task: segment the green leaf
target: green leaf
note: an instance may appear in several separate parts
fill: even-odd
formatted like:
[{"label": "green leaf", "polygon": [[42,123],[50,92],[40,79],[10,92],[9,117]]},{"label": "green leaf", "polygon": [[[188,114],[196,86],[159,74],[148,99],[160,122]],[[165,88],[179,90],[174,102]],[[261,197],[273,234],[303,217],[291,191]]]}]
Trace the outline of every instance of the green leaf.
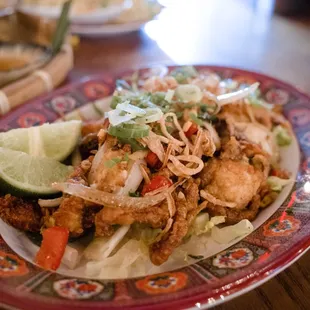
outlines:
[{"label": "green leaf", "polygon": [[200,119],[193,113],[190,113],[189,115],[192,121],[198,125],[201,126],[203,126],[204,122]]},{"label": "green leaf", "polygon": [[129,196],[132,197],[140,197],[140,193],[137,191],[135,192],[129,192]]},{"label": "green leaf", "polygon": [[113,158],[113,159],[105,161],[104,164],[104,165],[106,168],[110,168],[114,167],[114,166],[122,161],[122,159],[120,158]]},{"label": "green leaf", "polygon": [[61,47],[62,46],[66,35],[70,24],[69,19],[69,15],[70,9],[72,2],[72,0],[70,0],[65,2],[62,8],[62,11],[56,27],[56,30],[53,37],[51,49],[52,49],[52,54],[55,55],[58,53]]}]

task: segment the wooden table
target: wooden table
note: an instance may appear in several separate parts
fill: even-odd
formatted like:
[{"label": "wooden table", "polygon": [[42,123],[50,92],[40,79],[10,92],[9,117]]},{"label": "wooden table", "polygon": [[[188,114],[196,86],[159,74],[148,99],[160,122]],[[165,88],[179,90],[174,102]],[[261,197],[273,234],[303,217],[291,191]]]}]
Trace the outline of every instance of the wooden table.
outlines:
[{"label": "wooden table", "polygon": [[[310,20],[294,20],[272,15],[272,8],[266,1],[236,0],[203,0],[199,1],[191,0],[184,1],[178,0],[176,5],[171,0],[169,7],[163,11],[158,20],[148,23],[143,31],[118,37],[102,39],[82,39],[80,46],[75,54],[76,58],[74,69],[70,75],[70,80],[74,80],[85,75],[102,72],[113,72],[130,67],[146,66],[153,63],[202,64],[217,64],[238,67],[262,72],[289,82],[310,93]],[[216,307],[216,309],[249,309],[258,310],[271,309],[275,310],[310,309],[310,251],[297,262],[273,279],[256,289],[223,305]]]},{"label": "wooden table", "polygon": [[[130,67],[146,66],[155,63],[200,64],[217,64],[238,67],[262,72],[289,82],[310,93],[310,19],[299,20],[289,19],[272,15],[272,7],[267,0],[161,0],[169,5],[156,20],[148,23],[143,31],[122,36],[104,39],[82,39],[79,47],[75,52],[75,66],[68,79],[69,83],[83,76],[103,72],[113,72]],[[310,309],[310,251],[297,262],[273,279],[256,289],[223,305],[215,309],[249,309],[258,310],[271,309],[275,310]],[[6,35],[1,30],[0,35]]]}]

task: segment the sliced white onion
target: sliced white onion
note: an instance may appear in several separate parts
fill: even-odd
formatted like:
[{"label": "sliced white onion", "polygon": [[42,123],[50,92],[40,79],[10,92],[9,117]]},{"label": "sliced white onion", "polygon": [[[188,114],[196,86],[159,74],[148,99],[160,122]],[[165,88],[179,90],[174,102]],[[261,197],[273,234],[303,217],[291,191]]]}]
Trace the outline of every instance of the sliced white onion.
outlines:
[{"label": "sliced white onion", "polygon": [[92,260],[101,260],[107,258],[112,252],[124,237],[127,233],[130,228],[130,225],[125,225],[121,227],[112,235],[112,237],[105,238],[105,237],[101,238],[97,238],[93,240],[85,250],[83,254],[87,259]]},{"label": "sliced white onion", "polygon": [[236,207],[236,203],[232,202],[223,201],[219,199],[218,199],[206,191],[205,190],[201,190],[200,192],[200,196],[210,202],[215,205],[218,205],[230,208],[234,208]]},{"label": "sliced white onion", "polygon": [[256,91],[256,90],[259,86],[259,83],[257,82],[248,87],[238,91],[225,94],[217,96],[218,101],[221,106],[232,103],[234,102],[245,98]]},{"label": "sliced white onion", "polygon": [[130,101],[126,101],[122,103],[121,103],[116,106],[116,109],[122,111],[129,113],[136,116],[142,116],[146,114],[146,112],[145,110],[133,105],[128,102]]},{"label": "sliced white onion", "polygon": [[63,199],[63,197],[58,197],[60,198],[50,199],[38,199],[38,203],[40,206],[41,207],[58,207],[61,203]]},{"label": "sliced white onion", "polygon": [[78,264],[79,263],[81,258],[81,254],[80,251],[68,245],[67,245],[63,256],[62,259],[62,263],[71,269],[75,269]]},{"label": "sliced white onion", "polygon": [[109,121],[112,126],[116,126],[120,124],[132,120],[130,119],[134,119],[136,116],[137,115],[130,114],[120,115],[122,111],[120,110],[115,109],[108,112],[106,114],[109,119]]},{"label": "sliced white onion", "polygon": [[132,197],[121,195],[114,194],[101,191],[80,184],[68,183],[53,183],[52,187],[58,190],[73,196],[79,197],[85,200],[101,205],[105,205],[114,208],[120,207],[129,208],[133,208],[140,209],[156,205],[166,199],[167,192],[172,192],[179,184],[172,186],[158,195],[141,197]]},{"label": "sliced white onion", "polygon": [[114,194],[123,195],[129,195],[130,192],[134,192],[137,190],[141,183],[143,179],[143,176],[139,167],[140,164],[145,164],[145,161],[143,160],[136,160],[132,166],[128,176],[125,183],[124,187],[123,187]]},{"label": "sliced white onion", "polygon": [[169,89],[166,94],[164,99],[168,102],[171,103],[172,100],[175,93],[175,91],[171,89]]}]

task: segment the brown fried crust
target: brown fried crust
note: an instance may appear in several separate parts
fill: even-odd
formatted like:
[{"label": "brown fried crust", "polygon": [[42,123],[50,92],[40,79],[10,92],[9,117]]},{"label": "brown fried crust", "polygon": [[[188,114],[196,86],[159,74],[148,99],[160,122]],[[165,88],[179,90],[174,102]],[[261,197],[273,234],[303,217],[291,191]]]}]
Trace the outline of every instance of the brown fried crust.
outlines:
[{"label": "brown fried crust", "polygon": [[176,199],[176,203],[177,209],[172,228],[165,237],[158,242],[151,245],[150,250],[150,258],[153,264],[160,265],[167,261],[173,250],[181,244],[189,229],[192,221],[194,217],[195,210],[198,210],[199,191],[197,184],[194,183],[192,178],[187,184],[184,190],[184,196],[178,195]]},{"label": "brown fried crust", "polygon": [[36,201],[22,199],[9,195],[3,196],[5,197],[0,197],[0,218],[7,223],[15,228],[22,230],[22,231],[39,232],[42,224],[42,213],[40,207]]}]

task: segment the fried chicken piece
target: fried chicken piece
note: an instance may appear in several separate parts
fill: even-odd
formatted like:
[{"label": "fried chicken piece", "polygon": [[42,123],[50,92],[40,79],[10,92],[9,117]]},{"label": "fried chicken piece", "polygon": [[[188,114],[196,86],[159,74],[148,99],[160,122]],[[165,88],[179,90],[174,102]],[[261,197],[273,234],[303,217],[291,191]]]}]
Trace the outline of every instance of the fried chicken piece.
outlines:
[{"label": "fried chicken piece", "polygon": [[261,200],[259,195],[255,195],[251,201],[251,203],[249,207],[241,210],[234,208],[223,207],[209,203],[206,206],[206,210],[212,218],[212,216],[224,216],[226,217],[225,224],[230,225],[236,224],[237,223],[244,219],[248,219],[249,221],[253,221],[256,217],[259,211],[260,205]]},{"label": "fried chicken piece", "polygon": [[96,216],[95,222],[96,228],[96,236],[109,236],[114,233],[114,229],[112,229],[112,225],[118,224],[119,225],[130,225],[134,223],[143,223],[149,225],[153,228],[160,228],[164,226],[169,218],[169,214],[167,202],[165,201],[158,205],[142,209],[128,208],[118,208],[104,207]]},{"label": "fried chicken piece", "polygon": [[71,196],[64,198],[59,208],[49,217],[45,221],[45,227],[52,227],[56,226],[69,228],[68,229],[72,237],[77,237],[81,235],[84,231],[82,223],[83,219],[83,211],[85,206],[83,199],[78,197]]},{"label": "fried chicken piece", "polygon": [[40,207],[37,202],[20,198],[15,197],[8,194],[4,197],[0,197],[0,218],[7,223],[15,228],[22,230],[22,231],[39,232],[41,228],[42,224],[42,213]]},{"label": "fried chicken piece", "polygon": [[[68,195],[64,195],[64,199],[58,209],[51,215],[49,215],[44,218],[44,225],[47,227],[59,226],[68,228],[71,237],[77,237],[83,234],[85,230],[91,227],[94,223],[95,213],[99,211],[101,207],[91,206],[93,205],[88,206],[86,202],[82,199],[78,197]],[[86,175],[90,167],[92,158],[81,162],[80,166],[76,167],[72,174],[69,177],[68,182],[80,184],[87,186],[88,184]],[[88,208],[95,208],[91,211],[89,211]]]},{"label": "fried chicken piece", "polygon": [[[213,158],[208,161],[199,176],[200,176],[202,182],[202,186],[206,191],[217,199],[237,204],[235,208],[240,210],[246,208],[256,194],[257,194],[260,187],[266,178],[266,170],[269,170],[269,166],[265,167],[268,162],[263,161],[263,166],[259,165],[251,165],[248,158],[245,155],[241,147],[235,139],[236,138],[231,138],[230,142],[225,146],[220,158]],[[261,163],[264,158],[253,156],[252,161]]]},{"label": "fried chicken piece", "polygon": [[184,194],[181,192],[177,195],[176,200],[176,204],[177,208],[175,217],[173,225],[171,229],[160,241],[155,243],[151,245],[150,250],[150,258],[153,264],[160,265],[167,261],[173,250],[181,244],[183,239],[187,233],[190,227],[192,221],[195,216],[195,211],[199,212],[198,207],[199,193],[197,184],[194,183],[192,179],[191,179],[184,190]]}]

